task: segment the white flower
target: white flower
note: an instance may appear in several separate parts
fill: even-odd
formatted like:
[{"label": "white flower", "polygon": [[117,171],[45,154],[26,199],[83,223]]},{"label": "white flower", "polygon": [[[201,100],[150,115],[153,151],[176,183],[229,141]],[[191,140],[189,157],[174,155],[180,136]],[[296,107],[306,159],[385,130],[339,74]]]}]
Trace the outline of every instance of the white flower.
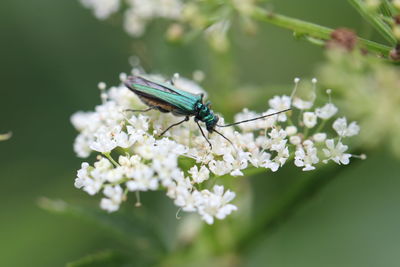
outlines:
[{"label": "white flower", "polygon": [[235,193],[228,190],[224,193],[224,187],[216,185],[213,188],[213,192],[206,190],[201,191],[200,194],[196,194],[197,201],[196,205],[198,209],[199,213],[204,221],[209,224],[213,224],[214,220],[214,217],[221,220],[223,219],[233,211],[237,210],[236,206],[228,203],[235,198]]},{"label": "white flower", "polygon": [[[120,86],[114,86],[109,88],[107,92],[109,102],[117,104],[115,105],[120,108],[119,114],[124,118],[124,111],[125,109],[129,109],[133,107],[144,108],[145,106],[140,100],[137,96],[136,96],[127,88],[123,85],[118,85]],[[126,80],[125,74],[121,72],[120,77],[122,81]]]},{"label": "white flower", "polygon": [[317,149],[316,149],[311,141],[308,140],[303,143],[304,147],[299,147],[296,149],[295,156],[295,165],[299,167],[305,167],[301,170],[306,171],[314,170],[316,168],[312,165],[319,163],[319,159],[317,155]]},{"label": "white flower", "polygon": [[77,156],[81,158],[85,158],[89,156],[92,150],[91,149],[89,146],[89,138],[88,136],[83,134],[79,134],[75,139],[73,146],[75,153],[76,151]]},{"label": "white flower", "polygon": [[174,202],[176,206],[182,207],[182,210],[188,212],[192,212],[196,211],[196,207],[197,199],[196,194],[189,191],[187,187],[183,186],[177,186],[176,191],[176,197]]},{"label": "white flower", "polygon": [[123,192],[122,188],[118,185],[116,186],[106,186],[103,191],[104,195],[116,203],[121,203],[123,199]]},{"label": "white flower", "polygon": [[135,166],[140,163],[141,159],[138,155],[134,155],[130,157],[124,156],[120,156],[118,160],[119,164],[124,167],[131,167]]},{"label": "white flower", "polygon": [[325,142],[327,149],[324,148],[323,151],[325,155],[325,156],[329,158],[323,162],[326,163],[330,160],[332,160],[338,164],[345,164],[345,165],[349,164],[349,160],[351,156],[351,154],[344,153],[348,148],[348,146],[344,145],[339,141],[338,142],[335,147],[335,143],[333,139],[329,139]]},{"label": "white flower", "polygon": [[87,128],[89,128],[91,123],[94,123],[96,114],[93,112],[84,112],[78,111],[80,112],[77,112],[71,116],[71,122],[73,125],[78,131],[82,131],[86,129]]},{"label": "white flower", "polygon": [[296,134],[298,130],[296,126],[290,125],[292,126],[287,126],[285,130],[287,134],[287,135],[291,136]]},{"label": "white flower", "polygon": [[281,130],[273,129],[272,130],[268,135],[269,135],[271,139],[267,141],[267,148],[274,151],[279,151],[286,147],[285,146],[287,141],[286,136],[287,138],[287,134],[285,130]]},{"label": "white flower", "polygon": [[97,193],[101,188],[105,180],[105,179],[101,174],[103,173],[101,169],[101,168],[96,169],[96,166],[94,169],[88,168],[90,167],[88,163],[84,162],[81,166],[81,170],[80,168],[77,173],[77,177],[75,180],[75,187],[79,188],[83,188],[84,191],[91,195],[93,195]]},{"label": "white flower", "polygon": [[106,173],[105,178],[106,181],[112,183],[116,183],[120,181],[123,177],[125,174],[125,169],[122,167],[117,167],[115,168],[110,170]]},{"label": "white flower", "polygon": [[236,157],[230,154],[224,154],[223,159],[227,162],[231,164],[233,170],[230,173],[230,175],[235,176],[243,176],[242,169],[246,169],[248,165],[248,162],[250,158],[250,153],[241,151],[236,152]]},{"label": "white flower", "polygon": [[271,169],[272,172],[276,172],[279,168],[280,165],[279,164],[275,162],[270,160],[271,156],[270,154],[265,154],[265,157],[259,166],[262,167],[269,169]]},{"label": "white flower", "polygon": [[338,110],[338,109],[335,105],[331,103],[328,103],[321,108],[317,108],[315,112],[318,117],[322,119],[326,120],[330,118],[336,114]]},{"label": "white flower", "polygon": [[251,164],[255,167],[262,167],[262,164],[270,160],[271,156],[272,155],[268,153],[257,149],[258,150],[253,150],[250,156],[249,160]]},{"label": "white flower", "polygon": [[123,148],[127,148],[133,145],[133,144],[136,140],[135,139],[130,137],[127,133],[123,131],[118,131],[120,132],[115,133],[114,140],[115,138],[116,145]]},{"label": "white flower", "polygon": [[274,159],[272,160],[277,163],[281,166],[283,166],[288,158],[289,158],[289,152],[288,147],[285,147],[276,152],[278,152],[278,153]]},{"label": "white flower", "polygon": [[[269,104],[275,111],[279,111],[283,110],[288,109],[291,107],[291,98],[288,96],[284,95],[282,96],[276,96],[269,100]],[[283,122],[287,120],[287,117],[285,113],[282,113],[278,115],[278,120]]]},{"label": "white flower", "polygon": [[126,32],[132,36],[137,37],[138,37],[144,34],[146,25],[146,21],[142,18],[137,15],[137,11],[133,9],[129,9],[125,12],[124,17],[124,25],[123,25]]},{"label": "white flower", "polygon": [[193,181],[196,183],[201,183],[204,181],[209,179],[209,175],[210,173],[207,167],[203,165],[200,167],[200,171],[197,166],[198,165],[194,165],[192,168],[190,168],[189,172],[192,176]]},{"label": "white flower", "polygon": [[112,151],[116,146],[117,148],[117,143],[115,139],[116,132],[112,131],[115,129],[110,129],[104,126],[99,129],[97,133],[94,134],[94,141],[90,143],[90,148],[95,151],[97,151],[103,153],[108,153]]},{"label": "white flower", "polygon": [[308,128],[313,128],[317,123],[317,117],[315,113],[313,112],[304,112],[303,117],[303,121],[304,125]]},{"label": "white flower", "polygon": [[208,166],[210,171],[219,176],[221,176],[228,173],[232,170],[232,165],[227,162],[223,160],[213,160],[211,161],[210,161]]},{"label": "white flower", "polygon": [[81,170],[80,168],[77,172],[77,177],[75,180],[75,184],[74,184],[76,188],[80,189],[80,188],[84,187],[87,179],[90,179],[88,170],[89,166],[90,165],[86,162],[83,162],[81,165]]},{"label": "white flower", "polygon": [[179,76],[177,79],[174,79],[174,86],[179,89],[195,94],[200,95],[198,94],[203,94],[204,98],[208,97],[207,96],[207,92],[200,86],[196,83],[188,79]]},{"label": "white flower", "polygon": [[154,138],[152,137],[147,137],[139,143],[137,145],[135,148],[135,152],[142,157],[149,160],[153,158],[155,155],[155,146],[156,142]]},{"label": "white flower", "polygon": [[348,137],[356,135],[358,135],[360,128],[355,121],[351,123],[347,126],[347,121],[345,117],[343,117],[341,118],[336,119],[333,125],[334,130],[339,134],[337,135],[344,137]]},{"label": "white flower", "polygon": [[144,34],[146,26],[152,19],[161,18],[171,19],[173,20],[179,18],[182,12],[182,4],[180,0],[145,0],[147,1],[139,0],[127,0],[129,7],[126,11],[124,15],[124,27],[127,32],[134,37],[138,37]]},{"label": "white flower", "polygon": [[127,182],[126,183],[127,186],[130,191],[141,191],[156,190],[158,187],[158,181],[154,176],[154,169],[142,163],[137,163],[134,167],[129,169],[126,173],[127,178],[133,178]]},{"label": "white flower", "polygon": [[157,13],[156,9],[158,2],[157,0],[149,0],[145,1],[141,0],[127,0],[128,4],[129,4],[133,7],[131,9],[139,16],[144,19],[148,19],[156,15],[156,11]]},{"label": "white flower", "polygon": [[145,132],[148,131],[149,127],[149,125],[148,118],[144,116],[141,114],[137,115],[139,116],[132,115],[130,119],[127,121],[129,122],[131,126],[128,126],[132,129],[131,132],[134,128],[135,131],[141,131]]},{"label": "white flower", "polygon": [[318,143],[324,142],[326,139],[327,138],[327,134],[325,133],[315,133],[313,136],[313,140]]},{"label": "white flower", "polygon": [[123,192],[122,188],[118,185],[116,186],[106,186],[103,191],[104,195],[108,198],[102,198],[100,205],[102,209],[106,210],[109,212],[113,212],[119,209],[120,204],[123,200]]},{"label": "white flower", "polygon": [[300,136],[296,135],[292,135],[294,136],[290,136],[289,141],[290,143],[294,145],[298,145],[301,144],[302,140]]},{"label": "white flower", "polygon": [[121,121],[125,120],[125,117],[118,103],[113,101],[108,101],[103,104],[95,107],[95,118],[94,118],[97,123],[97,125],[102,126],[107,125],[105,126],[113,127],[119,125]]},{"label": "white flower", "polygon": [[293,106],[301,110],[305,110],[309,109],[313,106],[314,102],[312,101],[306,101],[300,98],[296,97],[293,100]]},{"label": "white flower", "polygon": [[111,199],[106,198],[102,198],[100,203],[100,207],[103,209],[108,211],[109,212],[114,212],[118,210],[120,205],[121,204],[113,202]]},{"label": "white flower", "polygon": [[95,15],[98,19],[105,19],[115,12],[119,9],[120,0],[80,0],[83,5],[88,8],[93,9],[93,11]]}]

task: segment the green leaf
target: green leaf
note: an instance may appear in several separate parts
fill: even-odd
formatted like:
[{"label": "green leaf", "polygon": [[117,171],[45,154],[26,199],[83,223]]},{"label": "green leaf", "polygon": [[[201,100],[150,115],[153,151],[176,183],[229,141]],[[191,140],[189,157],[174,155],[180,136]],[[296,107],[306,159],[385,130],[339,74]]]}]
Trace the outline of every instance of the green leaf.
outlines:
[{"label": "green leaf", "polygon": [[101,210],[78,206],[74,206],[61,200],[53,200],[43,197],[39,199],[38,203],[40,207],[48,211],[55,213],[74,217],[80,220],[85,220],[89,222],[95,223],[107,230],[111,232],[113,236],[126,244],[126,245],[143,253],[144,256],[153,259],[159,258],[166,249],[153,224],[148,222],[154,219],[149,219],[145,212],[145,207],[140,208],[136,213],[129,212],[129,216],[124,214],[122,210],[117,213],[109,214]]},{"label": "green leaf", "polygon": [[304,175],[300,176],[294,184],[290,186],[287,190],[273,205],[270,209],[265,209],[263,213],[258,213],[254,219],[253,224],[249,231],[242,233],[237,244],[237,251],[245,251],[253,242],[259,238],[260,234],[268,234],[281,224],[281,222],[287,219],[303,205],[308,201],[324,187],[346,169],[345,167],[330,166],[326,166],[313,174]]},{"label": "green leaf", "polygon": [[70,267],[118,267],[123,266],[127,267],[136,265],[131,261],[134,260],[128,257],[128,256],[116,251],[102,251],[92,254],[88,255],[76,261],[69,263],[65,266]]}]

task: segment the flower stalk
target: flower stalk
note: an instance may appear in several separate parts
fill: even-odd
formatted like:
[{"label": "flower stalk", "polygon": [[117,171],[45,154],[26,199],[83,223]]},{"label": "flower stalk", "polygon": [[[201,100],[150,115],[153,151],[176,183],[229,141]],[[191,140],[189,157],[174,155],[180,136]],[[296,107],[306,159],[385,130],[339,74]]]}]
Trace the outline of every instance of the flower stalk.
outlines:
[{"label": "flower stalk", "polygon": [[273,232],[276,227],[286,220],[312,197],[316,194],[325,186],[331,182],[336,178],[340,176],[339,173],[344,171],[346,169],[342,168],[326,167],[316,174],[308,177],[303,177],[289,189],[271,209],[265,209],[264,212],[257,217],[251,228],[246,231],[242,232],[236,243],[236,252],[240,253],[252,248],[249,246],[256,244],[260,237],[266,237],[266,235]]},{"label": "flower stalk", "polygon": [[[267,11],[261,8],[254,8],[251,14],[251,17],[256,20],[274,25],[283,28],[288,29],[292,31],[297,35],[304,35],[313,38],[321,40],[326,41],[331,39],[331,35],[334,30],[330,28],[322,26],[316,24],[293,18],[283,15]],[[357,39],[361,47],[366,49],[371,52],[382,55],[386,57],[389,55],[391,48],[385,45],[381,44],[359,37]]]}]

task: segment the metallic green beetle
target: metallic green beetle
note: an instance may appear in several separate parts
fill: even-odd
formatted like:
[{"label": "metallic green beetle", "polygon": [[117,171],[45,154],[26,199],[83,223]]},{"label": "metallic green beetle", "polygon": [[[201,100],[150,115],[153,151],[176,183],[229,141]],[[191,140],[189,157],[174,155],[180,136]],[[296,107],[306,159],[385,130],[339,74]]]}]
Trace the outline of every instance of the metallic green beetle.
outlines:
[{"label": "metallic green beetle", "polygon": [[193,116],[203,136],[211,147],[213,147],[205,135],[198,121],[204,122],[209,133],[215,132],[220,135],[233,145],[231,141],[215,129],[217,127],[226,127],[275,115],[290,110],[288,109],[243,121],[225,125],[217,125],[219,118],[210,108],[210,101],[203,105],[203,94],[194,94],[175,88],[172,84],[156,82],[140,76],[130,76],[125,80],[125,85],[139,97],[149,108],[145,110],[128,110],[131,111],[135,111],[144,112],[155,109],[165,113],[170,112],[177,116],[186,116],[183,120],[170,126],[161,133],[160,136],[173,127],[189,120],[189,117]]}]

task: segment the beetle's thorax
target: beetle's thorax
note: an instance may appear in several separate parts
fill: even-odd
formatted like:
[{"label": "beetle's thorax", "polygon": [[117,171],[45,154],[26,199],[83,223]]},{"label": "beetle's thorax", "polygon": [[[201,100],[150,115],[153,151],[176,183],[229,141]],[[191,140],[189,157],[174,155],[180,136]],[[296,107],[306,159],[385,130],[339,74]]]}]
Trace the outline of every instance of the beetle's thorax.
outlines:
[{"label": "beetle's thorax", "polygon": [[209,132],[213,132],[214,129],[216,124],[217,124],[219,118],[213,112],[208,106],[200,102],[198,102],[195,107],[197,114],[195,115],[195,119],[199,120],[205,123],[206,125],[206,127]]}]

